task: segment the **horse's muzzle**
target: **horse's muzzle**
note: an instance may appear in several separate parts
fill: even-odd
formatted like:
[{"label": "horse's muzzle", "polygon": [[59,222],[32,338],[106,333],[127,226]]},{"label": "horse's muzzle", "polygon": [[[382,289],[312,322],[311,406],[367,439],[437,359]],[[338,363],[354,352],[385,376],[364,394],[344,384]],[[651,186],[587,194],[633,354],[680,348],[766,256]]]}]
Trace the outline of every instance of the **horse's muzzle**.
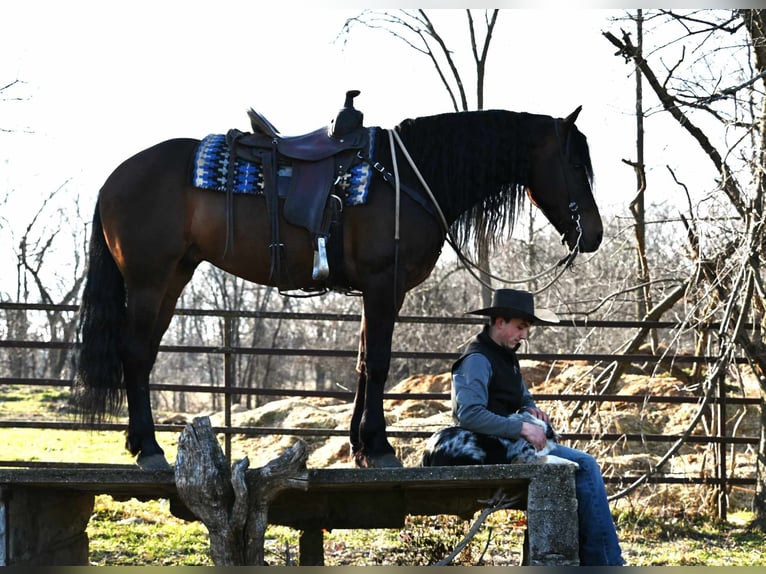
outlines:
[{"label": "horse's muzzle", "polygon": [[603,239],[603,231],[600,230],[592,234],[583,233],[579,241],[579,251],[583,253],[589,253],[597,251]]},{"label": "horse's muzzle", "polygon": [[557,266],[565,265],[568,268],[572,266],[578,253],[591,253],[596,251],[600,246],[603,236],[602,229],[589,236],[578,229],[572,229],[562,236],[562,244],[565,244],[570,252],[558,262]]}]

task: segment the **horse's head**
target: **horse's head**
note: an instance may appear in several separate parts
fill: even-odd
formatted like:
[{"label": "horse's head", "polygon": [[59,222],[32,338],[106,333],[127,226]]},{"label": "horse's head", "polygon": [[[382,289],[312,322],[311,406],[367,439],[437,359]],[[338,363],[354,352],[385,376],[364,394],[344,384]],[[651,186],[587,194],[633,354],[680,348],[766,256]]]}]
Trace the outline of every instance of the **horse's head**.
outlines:
[{"label": "horse's head", "polygon": [[565,119],[554,118],[545,130],[540,131],[546,135],[530,143],[536,148],[530,156],[530,167],[528,191],[530,198],[562,236],[562,242],[567,244],[571,252],[569,264],[577,252],[593,252],[597,250],[602,240],[603,229],[600,215],[593,196],[591,187],[593,176],[591,161],[586,138],[574,125],[581,108],[579,107]]}]

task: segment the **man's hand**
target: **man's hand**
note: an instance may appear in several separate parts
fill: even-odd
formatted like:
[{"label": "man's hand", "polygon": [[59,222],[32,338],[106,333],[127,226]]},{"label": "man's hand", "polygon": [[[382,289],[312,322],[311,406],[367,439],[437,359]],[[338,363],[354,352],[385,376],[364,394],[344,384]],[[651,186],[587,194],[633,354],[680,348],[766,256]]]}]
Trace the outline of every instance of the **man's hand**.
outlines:
[{"label": "man's hand", "polygon": [[550,416],[545,412],[537,408],[531,407],[523,409],[528,413],[536,418],[544,421],[545,422],[550,424]]},{"label": "man's hand", "polygon": [[547,439],[544,429],[538,425],[533,423],[523,422],[520,435],[534,446],[538,451],[545,447]]}]

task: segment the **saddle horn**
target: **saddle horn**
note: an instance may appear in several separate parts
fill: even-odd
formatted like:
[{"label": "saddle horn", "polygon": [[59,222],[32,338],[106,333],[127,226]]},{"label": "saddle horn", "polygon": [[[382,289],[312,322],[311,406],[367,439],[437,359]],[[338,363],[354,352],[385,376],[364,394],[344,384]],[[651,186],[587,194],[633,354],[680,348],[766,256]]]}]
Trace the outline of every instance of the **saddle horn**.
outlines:
[{"label": "saddle horn", "polygon": [[361,93],[359,90],[350,90],[346,92],[344,107],[338,113],[336,117],[331,123],[328,129],[328,136],[335,138],[339,138],[363,126],[363,113],[353,107],[353,99]]},{"label": "saddle horn", "polygon": [[565,119],[565,123],[569,124],[570,125],[574,124],[582,109],[582,105],[580,105]]}]

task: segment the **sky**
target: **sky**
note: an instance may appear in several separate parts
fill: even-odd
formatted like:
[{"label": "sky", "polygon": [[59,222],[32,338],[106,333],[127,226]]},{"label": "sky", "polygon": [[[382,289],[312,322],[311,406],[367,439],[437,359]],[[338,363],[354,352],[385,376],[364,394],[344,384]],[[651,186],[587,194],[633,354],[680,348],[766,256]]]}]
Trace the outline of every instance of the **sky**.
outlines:
[{"label": "sky", "polygon": [[[285,135],[296,135],[326,125],[335,115],[348,89],[362,90],[355,103],[364,114],[364,124],[391,127],[406,118],[452,111],[451,104],[429,61],[382,31],[356,27],[343,43],[336,40],[347,18],[358,14],[362,8],[320,8],[312,4],[268,4],[230,0],[211,2],[167,0],[155,1],[13,0],[1,3],[0,86],[16,82],[0,94],[0,201],[8,195],[0,221],[0,270],[13,263],[7,232],[27,223],[45,198],[58,188],[57,201],[78,202],[88,220],[101,183],[118,164],[135,153],[165,139],[223,133],[231,128],[250,129],[246,109],[257,108]],[[489,56],[485,106],[564,117],[582,104],[578,127],[589,139],[597,180],[595,198],[604,213],[624,211],[635,190],[634,172],[621,162],[634,156],[635,129],[632,68],[614,54],[614,48],[601,34],[608,30],[616,34],[631,23],[614,21],[626,13],[621,9],[509,9],[501,13]],[[459,57],[468,55],[463,10],[433,10],[434,23],[443,25]]]}]

